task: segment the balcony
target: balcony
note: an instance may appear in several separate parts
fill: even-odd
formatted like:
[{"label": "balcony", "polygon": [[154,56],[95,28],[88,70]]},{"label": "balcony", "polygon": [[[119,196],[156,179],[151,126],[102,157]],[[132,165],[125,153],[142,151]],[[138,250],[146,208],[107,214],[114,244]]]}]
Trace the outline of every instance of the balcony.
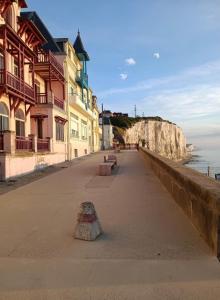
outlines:
[{"label": "balcony", "polygon": [[89,116],[89,117],[94,119],[94,115],[88,104],[85,102],[83,102],[80,96],[76,94],[70,94],[69,97],[69,104],[78,108],[79,110],[79,107],[81,111],[84,115]]},{"label": "balcony", "polygon": [[34,88],[26,83],[22,79],[3,69],[0,69],[0,85],[2,89],[19,98],[20,98],[26,102],[33,104],[35,103],[35,93]]},{"label": "balcony", "polygon": [[61,109],[64,110],[64,101],[61,100],[54,96],[54,105],[55,105]]},{"label": "balcony", "polygon": [[49,138],[47,139],[37,139],[37,151],[40,152],[49,152],[50,150],[50,140]]},{"label": "balcony", "polygon": [[29,151],[29,152],[33,151],[33,140],[29,137],[24,137],[16,136],[16,151]]},{"label": "balcony", "polygon": [[39,52],[36,58],[35,59],[35,71],[40,74],[40,76],[44,78],[46,80],[50,79],[51,80],[55,80],[62,81],[64,84],[64,71],[63,67],[58,61],[51,51],[47,52]]},{"label": "balcony", "polygon": [[63,110],[65,109],[65,107],[64,100],[61,100],[53,95],[52,93],[51,95],[44,93],[40,93],[36,95],[36,104],[53,104],[57,107]]},{"label": "balcony", "polygon": [[76,78],[76,82],[83,88],[89,89],[88,88],[88,76],[87,74],[82,71],[84,70],[79,70],[81,71],[78,71]]}]

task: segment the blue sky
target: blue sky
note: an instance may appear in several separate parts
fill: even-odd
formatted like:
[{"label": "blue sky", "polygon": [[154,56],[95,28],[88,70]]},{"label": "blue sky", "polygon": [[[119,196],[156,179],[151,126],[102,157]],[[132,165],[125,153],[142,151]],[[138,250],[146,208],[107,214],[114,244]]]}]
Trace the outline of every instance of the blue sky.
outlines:
[{"label": "blue sky", "polygon": [[137,111],[139,115],[157,115],[174,122],[181,126],[189,137],[208,134],[220,138],[220,0],[110,0],[86,0],[82,1],[68,0],[46,0],[47,6],[45,8],[45,0],[27,0],[30,10],[36,10],[51,32],[56,37],[68,37],[74,41],[79,27],[86,48],[91,58],[88,67],[90,84],[100,103],[103,102],[105,107],[114,111],[128,112],[130,115],[134,114],[134,105],[137,104]]}]

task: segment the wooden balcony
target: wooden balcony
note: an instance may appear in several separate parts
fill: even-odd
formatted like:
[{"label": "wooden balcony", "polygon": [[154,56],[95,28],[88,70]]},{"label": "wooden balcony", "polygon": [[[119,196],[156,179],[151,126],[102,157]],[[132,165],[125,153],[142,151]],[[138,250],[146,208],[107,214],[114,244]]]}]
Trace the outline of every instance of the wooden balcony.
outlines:
[{"label": "wooden balcony", "polygon": [[0,69],[0,89],[4,90],[7,93],[11,94],[16,97],[20,98],[22,100],[31,104],[35,104],[35,93],[34,88],[29,85],[22,80],[22,79],[3,69]]},{"label": "wooden balcony", "polygon": [[40,152],[49,152],[50,150],[50,142],[49,138],[47,139],[37,139],[37,151]]},{"label": "wooden balcony", "polygon": [[56,97],[54,97],[54,104],[61,109],[64,110],[64,101],[61,100]]},{"label": "wooden balcony", "polygon": [[16,136],[16,151],[31,151],[29,152],[33,151],[33,141],[32,139],[28,137],[24,137]]},{"label": "wooden balcony", "polygon": [[36,58],[35,59],[35,71],[40,74],[40,76],[47,80],[51,79],[50,80],[54,81],[58,80],[63,82],[63,84],[65,80],[64,77],[64,71],[63,67],[58,61],[51,51],[47,52],[39,52]]},{"label": "wooden balcony", "polygon": [[60,100],[60,99],[54,96],[51,97],[50,102],[49,100],[49,96],[45,93],[41,93],[36,95],[36,104],[49,104],[49,103],[53,104],[59,108],[63,110],[64,110],[65,106],[64,104],[64,100]]}]

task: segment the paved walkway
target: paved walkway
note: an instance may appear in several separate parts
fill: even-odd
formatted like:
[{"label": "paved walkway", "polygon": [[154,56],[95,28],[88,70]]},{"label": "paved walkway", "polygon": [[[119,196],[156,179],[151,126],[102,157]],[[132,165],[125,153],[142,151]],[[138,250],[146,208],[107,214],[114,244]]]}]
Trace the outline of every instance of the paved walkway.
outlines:
[{"label": "paved walkway", "polygon": [[[116,174],[110,177],[99,177],[95,175],[98,162],[103,161],[103,153],[94,155],[80,161],[67,168],[0,196],[0,300],[16,299],[21,300],[93,299],[97,300],[114,299],[205,299],[220,299],[220,265],[216,258],[212,256],[207,246],[182,212],[145,163],[139,153],[134,151],[118,153],[120,167]],[[96,242],[89,242],[74,240],[72,236],[79,205],[82,201],[93,201],[105,233]]]}]

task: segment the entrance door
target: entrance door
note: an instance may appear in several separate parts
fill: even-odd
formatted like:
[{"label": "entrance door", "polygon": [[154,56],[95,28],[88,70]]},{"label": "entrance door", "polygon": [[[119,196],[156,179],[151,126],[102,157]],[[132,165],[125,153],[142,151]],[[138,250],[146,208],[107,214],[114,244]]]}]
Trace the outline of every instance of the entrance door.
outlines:
[{"label": "entrance door", "polygon": [[41,139],[43,138],[43,119],[37,119],[37,130],[38,138]]}]

